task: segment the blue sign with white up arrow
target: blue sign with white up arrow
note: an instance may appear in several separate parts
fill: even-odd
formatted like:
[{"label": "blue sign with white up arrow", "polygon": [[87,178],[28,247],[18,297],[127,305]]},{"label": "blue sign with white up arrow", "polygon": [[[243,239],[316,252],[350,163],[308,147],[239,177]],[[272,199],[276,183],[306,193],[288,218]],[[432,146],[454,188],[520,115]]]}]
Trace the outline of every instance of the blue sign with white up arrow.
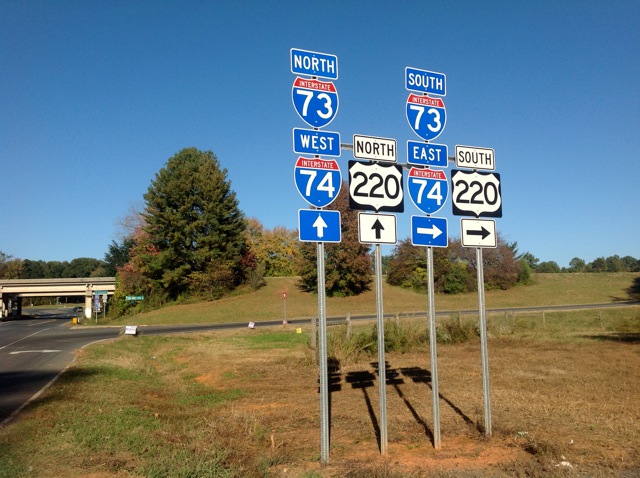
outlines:
[{"label": "blue sign with white up arrow", "polygon": [[341,242],[340,212],[332,210],[308,210],[302,209],[298,211],[299,223],[299,240],[302,242]]}]

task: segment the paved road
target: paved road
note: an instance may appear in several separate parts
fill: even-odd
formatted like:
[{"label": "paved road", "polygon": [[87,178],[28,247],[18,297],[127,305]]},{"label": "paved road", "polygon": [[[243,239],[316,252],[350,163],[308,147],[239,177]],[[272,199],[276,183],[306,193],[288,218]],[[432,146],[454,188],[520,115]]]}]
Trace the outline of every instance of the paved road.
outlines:
[{"label": "paved road", "polygon": [[[101,340],[116,338],[123,332],[123,327],[71,327],[71,319],[75,314],[70,309],[31,310],[25,309],[25,313],[32,313],[31,318],[0,322],[0,425],[7,422],[31,399],[35,397],[73,361],[75,351],[88,344]],[[219,324],[139,327],[142,335],[149,335],[183,333],[248,327],[246,323],[234,323],[230,324]],[[529,312],[545,310],[558,310],[621,307],[638,304],[636,303],[621,303],[580,305],[569,306],[492,309],[486,312]],[[256,322],[255,327],[263,327],[281,325],[282,321]],[[352,320],[376,320],[375,315],[352,316]],[[309,319],[295,319],[288,322],[292,325],[309,324]],[[328,324],[337,323],[344,323],[344,317],[328,317]],[[446,316],[456,313],[451,311],[440,311],[437,316]],[[477,310],[469,310],[460,312],[477,314]]]},{"label": "paved road", "polygon": [[0,322],[0,424],[56,377],[73,361],[75,351],[89,343],[118,336],[119,329],[99,328],[81,328],[71,329],[69,325],[71,320],[67,313],[42,311],[34,318]]}]

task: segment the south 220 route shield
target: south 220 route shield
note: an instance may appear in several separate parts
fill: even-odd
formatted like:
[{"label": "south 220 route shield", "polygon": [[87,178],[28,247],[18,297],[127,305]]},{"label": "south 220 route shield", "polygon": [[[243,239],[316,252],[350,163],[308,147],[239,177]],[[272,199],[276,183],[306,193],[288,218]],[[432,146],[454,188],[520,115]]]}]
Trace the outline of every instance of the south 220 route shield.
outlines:
[{"label": "south 220 route shield", "polygon": [[408,180],[408,189],[409,195],[417,208],[427,214],[433,214],[440,210],[444,205],[448,196],[448,186],[447,177],[444,171],[427,169],[412,168],[409,173]]},{"label": "south 220 route shield", "polygon": [[407,100],[406,116],[411,127],[418,136],[427,141],[434,139],[441,134],[444,129],[446,122],[446,112],[444,103],[441,98],[432,98],[428,96],[422,96],[414,94],[410,94]]},{"label": "south 220 route shield", "polygon": [[334,160],[311,159],[300,157],[297,161],[295,166],[294,181],[299,192],[302,196],[309,204],[320,208],[328,205],[335,200],[339,192],[342,183],[341,174],[338,163]]},{"label": "south 220 route shield", "polygon": [[313,127],[321,128],[329,124],[335,118],[338,108],[338,95],[335,86],[332,82],[324,82],[313,79],[305,79],[297,76],[292,88],[292,98],[295,110],[304,122]]},{"label": "south 220 route shield", "polygon": [[500,175],[496,173],[483,173],[474,171],[452,170],[451,175],[452,198],[453,214],[458,216],[495,217],[502,217],[502,208]]}]

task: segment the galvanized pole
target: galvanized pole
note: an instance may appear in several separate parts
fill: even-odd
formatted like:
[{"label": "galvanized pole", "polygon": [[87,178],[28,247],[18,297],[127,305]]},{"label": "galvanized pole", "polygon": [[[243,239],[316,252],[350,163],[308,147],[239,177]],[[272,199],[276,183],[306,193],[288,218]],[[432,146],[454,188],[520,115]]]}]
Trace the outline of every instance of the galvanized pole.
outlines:
[{"label": "galvanized pole", "polygon": [[433,427],[434,449],[440,449],[441,445],[440,418],[438,380],[437,359],[437,346],[434,285],[433,260],[433,247],[427,247],[428,292],[429,331],[431,379],[432,393]]},{"label": "galvanized pole", "polygon": [[286,305],[286,292],[283,292],[283,324],[287,324]]},{"label": "galvanized pole", "polygon": [[321,443],[321,464],[325,465],[329,463],[329,428],[328,383],[327,346],[326,323],[326,305],[325,272],[324,243],[320,242],[317,245],[317,265],[318,287],[318,312],[320,333],[319,334],[319,364],[320,386]]},{"label": "galvanized pole", "polygon": [[483,390],[484,408],[484,418],[485,436],[491,436],[492,432],[491,421],[491,408],[490,397],[489,374],[487,335],[487,326],[484,293],[484,283],[483,260],[482,248],[476,248],[477,275],[478,283],[479,310],[480,318],[481,353],[482,359]]},{"label": "galvanized pole", "polygon": [[383,306],[382,283],[382,266],[381,249],[380,244],[376,244],[375,249],[376,287],[377,322],[378,330],[378,362],[380,415],[379,419],[380,437],[380,450],[381,454],[386,454],[388,441],[387,428],[386,399],[386,368],[384,338],[384,321]]}]

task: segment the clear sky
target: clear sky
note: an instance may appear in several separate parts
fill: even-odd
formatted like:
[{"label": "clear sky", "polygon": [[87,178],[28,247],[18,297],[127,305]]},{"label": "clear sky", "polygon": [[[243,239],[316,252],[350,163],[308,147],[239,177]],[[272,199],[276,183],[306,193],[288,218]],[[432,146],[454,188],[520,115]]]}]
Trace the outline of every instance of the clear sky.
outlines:
[{"label": "clear sky", "polygon": [[[143,202],[143,196],[156,172],[180,149],[191,146],[214,152],[227,172],[244,213],[271,228],[278,225],[297,230],[297,209],[308,207],[294,186],[293,127],[306,127],[292,105],[291,47],[337,55],[339,111],[326,129],[339,132],[343,142],[351,142],[353,133],[397,139],[402,161],[407,140],[420,140],[407,123],[404,73],[407,66],[446,74],[446,129],[434,142],[448,144],[450,156],[456,144],[493,147],[502,184],[503,214],[496,227],[508,242],[518,241],[519,250],[566,267],[574,256],[588,261],[612,255],[640,257],[640,3],[636,1],[351,1],[144,1],[0,0],[0,251],[22,259],[63,261],[79,257],[103,258],[110,242],[118,237],[118,219]],[[398,215],[399,238],[409,237],[410,215],[420,213],[407,196],[404,213]],[[459,218],[452,216],[450,197],[439,215],[449,218],[449,236],[460,236]],[[345,179],[351,152],[344,150],[338,161]]]}]

